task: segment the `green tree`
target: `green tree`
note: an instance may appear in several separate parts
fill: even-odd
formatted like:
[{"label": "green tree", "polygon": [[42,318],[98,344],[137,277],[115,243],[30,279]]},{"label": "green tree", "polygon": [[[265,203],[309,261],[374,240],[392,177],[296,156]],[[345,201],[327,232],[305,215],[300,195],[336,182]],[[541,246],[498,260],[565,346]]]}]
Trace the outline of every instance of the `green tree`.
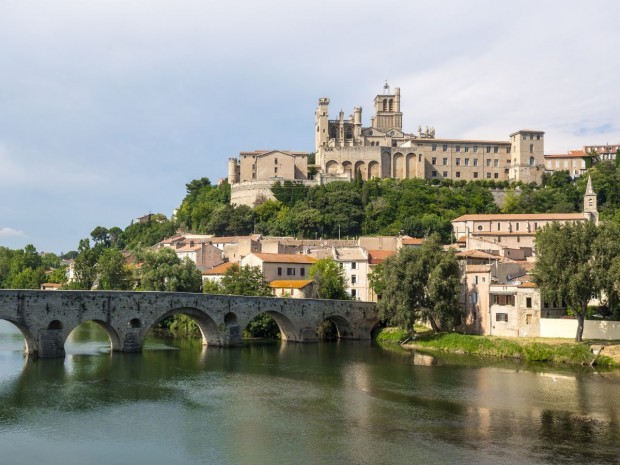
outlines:
[{"label": "green tree", "polygon": [[382,289],[375,289],[375,293],[382,290],[382,297],[378,305],[381,318],[399,326],[404,329],[411,331],[416,321],[428,322],[435,331],[451,329],[459,323],[461,315],[458,305],[458,297],[460,289],[458,263],[453,251],[444,252],[438,235],[433,235],[426,240],[420,248],[401,248],[397,254],[384,261],[381,279],[374,281],[382,284]]},{"label": "green tree", "polygon": [[314,292],[317,297],[323,299],[336,299],[345,300],[350,298],[346,291],[346,278],[344,272],[337,262],[331,258],[324,258],[319,260],[311,266],[309,274],[314,281]]},{"label": "green tree", "polygon": [[534,270],[535,282],[539,287],[542,298],[547,301],[559,303],[565,302],[576,316],[578,323],[576,335],[576,341],[581,342],[588,303],[593,298],[598,295],[601,285],[601,280],[597,278],[597,267],[595,261],[595,245],[598,233],[597,228],[592,222],[584,222],[559,224],[554,222],[540,229],[536,235],[536,241],[537,259]]},{"label": "green tree", "polygon": [[130,288],[130,273],[126,266],[122,252],[117,249],[111,248],[103,251],[100,256],[97,263],[97,273],[99,284],[99,289],[104,290],[126,290]]},{"label": "green tree", "polygon": [[272,291],[268,284],[265,280],[259,267],[241,266],[237,264],[233,264],[226,271],[219,284],[222,294],[252,296],[272,296]]},{"label": "green tree", "polygon": [[[219,284],[215,285],[211,284],[205,287],[205,292],[234,295],[257,296],[271,296],[272,292],[259,267],[241,266],[234,263],[226,272]],[[251,337],[257,337],[274,339],[278,337],[280,333],[279,328],[275,320],[265,313],[262,313],[252,320],[247,326],[246,331]]]},{"label": "green tree", "polygon": [[91,248],[89,239],[86,238],[79,241],[78,254],[74,261],[74,281],[68,286],[73,289],[77,289],[90,290],[94,285],[97,275],[96,265],[99,255],[101,249],[97,247]]},{"label": "green tree", "polygon": [[172,249],[167,247],[154,251],[150,250],[145,252],[143,258],[143,264],[140,270],[140,289],[154,291],[183,292],[199,292],[201,287],[202,278],[200,272],[192,261],[187,258],[181,260]]}]

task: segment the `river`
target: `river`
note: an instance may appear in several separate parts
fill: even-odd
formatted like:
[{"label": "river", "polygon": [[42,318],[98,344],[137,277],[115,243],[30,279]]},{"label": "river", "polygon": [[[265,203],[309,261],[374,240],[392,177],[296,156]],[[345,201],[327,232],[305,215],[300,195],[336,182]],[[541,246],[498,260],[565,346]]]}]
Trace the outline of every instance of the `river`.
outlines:
[{"label": "river", "polygon": [[324,342],[316,344],[274,343],[249,343],[238,349],[203,348],[196,341],[149,338],[143,354],[111,354],[105,333],[93,324],[81,325],[68,337],[65,360],[31,360],[23,356],[23,338],[11,324],[0,320],[0,463],[10,465],[42,463],[52,465],[262,464],[620,464],[620,375],[616,372],[599,372],[583,367],[574,368],[531,365],[459,357],[439,358],[404,351],[382,349],[368,342]]}]

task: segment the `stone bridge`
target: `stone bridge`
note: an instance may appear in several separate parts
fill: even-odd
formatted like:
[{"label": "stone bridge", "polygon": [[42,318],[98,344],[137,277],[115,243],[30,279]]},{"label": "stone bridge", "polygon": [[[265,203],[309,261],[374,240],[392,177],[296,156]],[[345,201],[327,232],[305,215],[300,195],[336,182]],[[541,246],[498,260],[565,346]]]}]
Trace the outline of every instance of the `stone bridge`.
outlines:
[{"label": "stone bridge", "polygon": [[283,340],[299,342],[313,342],[317,340],[316,328],[327,319],[336,326],[339,338],[348,339],[370,339],[372,330],[378,321],[376,305],[367,302],[216,295],[185,293],[103,291],[60,291],[0,290],[0,318],[9,321],[19,328],[24,336],[27,354],[42,357],[64,357],[64,343],[71,331],[83,322],[92,321],[100,325],[108,334],[113,352],[140,352],[147,334],[160,321],[174,314],[186,314],[196,322],[202,334],[203,344],[218,346],[237,346],[241,344],[241,332],[258,315],[266,313],[277,322]]}]

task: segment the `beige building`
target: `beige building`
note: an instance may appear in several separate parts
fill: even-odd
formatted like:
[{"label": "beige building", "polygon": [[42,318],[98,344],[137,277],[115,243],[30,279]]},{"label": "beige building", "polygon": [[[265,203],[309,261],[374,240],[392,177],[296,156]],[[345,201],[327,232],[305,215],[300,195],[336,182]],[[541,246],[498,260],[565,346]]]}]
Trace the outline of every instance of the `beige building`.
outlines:
[{"label": "beige building", "polygon": [[313,298],[314,280],[275,280],[268,283],[275,297],[307,298]]},{"label": "beige building", "polygon": [[269,282],[276,280],[308,280],[310,268],[316,261],[316,259],[305,255],[297,254],[281,254],[259,253],[251,253],[243,258],[240,263],[241,266],[247,266],[258,267],[261,271],[266,281]]},{"label": "beige building", "polygon": [[510,135],[508,140],[489,140],[437,138],[434,128],[419,129],[416,134],[404,132],[402,126],[402,113],[400,109],[400,88],[395,88],[393,94],[386,83],[382,93],[375,97],[371,127],[362,127],[362,107],[355,107],[352,115],[346,120],[342,111],[336,120],[329,120],[329,98],[320,98],[315,115],[315,144],[317,163],[324,174],[352,178],[358,170],[364,179],[381,178],[410,179],[415,178],[433,179],[517,181],[540,183],[544,167],[544,132],[535,130],[520,130]]},{"label": "beige building", "polygon": [[573,179],[578,177],[586,173],[587,169],[585,157],[586,153],[581,150],[572,150],[565,154],[548,154],[544,156],[545,162],[545,170],[549,172],[562,171],[568,171],[570,175]]}]

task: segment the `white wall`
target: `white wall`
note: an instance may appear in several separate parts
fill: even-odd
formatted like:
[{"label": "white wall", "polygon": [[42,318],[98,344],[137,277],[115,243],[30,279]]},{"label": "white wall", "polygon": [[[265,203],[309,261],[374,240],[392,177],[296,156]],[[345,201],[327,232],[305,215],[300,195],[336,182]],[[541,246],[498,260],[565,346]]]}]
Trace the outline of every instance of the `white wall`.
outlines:
[{"label": "white wall", "polygon": [[[577,329],[577,319],[558,319],[540,318],[540,337],[570,338],[575,338]],[[620,340],[620,321],[606,321],[586,320],[584,326],[583,339]]]}]

